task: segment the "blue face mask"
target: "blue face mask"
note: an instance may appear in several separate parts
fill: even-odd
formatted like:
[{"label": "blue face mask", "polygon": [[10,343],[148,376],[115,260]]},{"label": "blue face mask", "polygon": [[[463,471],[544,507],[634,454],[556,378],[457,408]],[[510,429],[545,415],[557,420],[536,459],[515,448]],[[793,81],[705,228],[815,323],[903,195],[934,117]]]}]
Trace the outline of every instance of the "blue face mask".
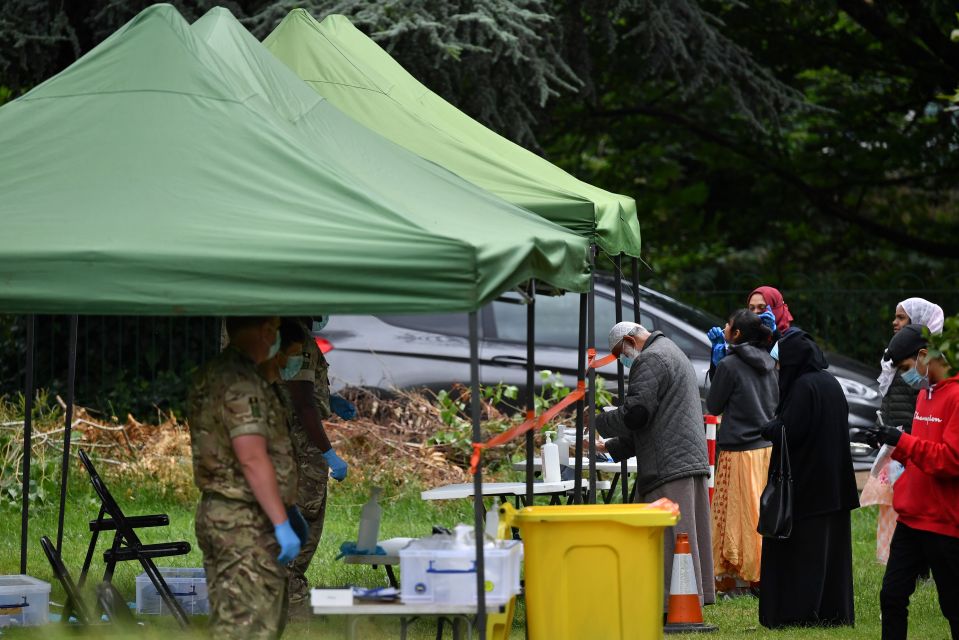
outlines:
[{"label": "blue face mask", "polygon": [[630,347],[624,346],[623,350],[618,358],[619,362],[626,368],[631,368],[634,363],[636,359],[636,355],[627,355],[627,349],[630,349]]},{"label": "blue face mask", "polygon": [[901,374],[902,379],[912,388],[916,390],[920,390],[928,386],[928,378],[919,374],[917,368],[914,367]]},{"label": "blue face mask", "polygon": [[292,380],[299,372],[301,370],[304,359],[302,355],[297,355],[295,356],[288,356],[287,363],[280,371],[280,375],[283,380]]},{"label": "blue face mask", "polygon": [[777,341],[773,346],[770,351],[770,355],[775,361],[779,362],[779,342]]},{"label": "blue face mask", "polygon": [[280,335],[278,330],[277,332],[276,338],[268,353],[267,359],[271,359],[279,352],[281,344],[281,340]]},{"label": "blue face mask", "polygon": [[329,319],[329,315],[319,316],[319,319],[314,319],[311,328],[311,332],[314,336],[314,337],[322,331],[328,323]]}]

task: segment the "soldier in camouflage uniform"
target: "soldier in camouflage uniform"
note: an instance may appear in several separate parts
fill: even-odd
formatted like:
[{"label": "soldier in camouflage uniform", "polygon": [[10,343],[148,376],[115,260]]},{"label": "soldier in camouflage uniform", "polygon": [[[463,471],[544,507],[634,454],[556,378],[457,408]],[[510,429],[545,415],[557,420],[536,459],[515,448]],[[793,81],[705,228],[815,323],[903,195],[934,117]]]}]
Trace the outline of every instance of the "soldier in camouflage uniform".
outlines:
[{"label": "soldier in camouflage uniform", "polygon": [[256,364],[270,358],[278,347],[278,317],[230,318],[230,345],[199,372],[189,398],[189,417],[195,481],[202,494],[196,517],[196,537],[203,553],[209,597],[211,634],[217,638],[278,638],[285,626],[289,572],[287,565],[297,554],[301,542],[292,529],[288,509],[296,499],[297,471],[287,425],[286,412],[278,397],[256,369]]},{"label": "soldier in camouflage uniform", "polygon": [[[347,476],[347,465],[334,451],[321,422],[331,416],[329,382],[327,361],[313,339],[307,339],[304,345],[302,367],[298,375],[287,383],[296,408],[291,434],[298,464],[299,482],[297,504],[309,526],[309,533],[299,555],[291,566],[290,587],[290,616],[309,615],[309,585],[305,575],[320,541],[325,516],[328,478],[332,466],[334,479],[341,480]],[[303,318],[303,328],[311,337],[320,331],[323,323]]]}]

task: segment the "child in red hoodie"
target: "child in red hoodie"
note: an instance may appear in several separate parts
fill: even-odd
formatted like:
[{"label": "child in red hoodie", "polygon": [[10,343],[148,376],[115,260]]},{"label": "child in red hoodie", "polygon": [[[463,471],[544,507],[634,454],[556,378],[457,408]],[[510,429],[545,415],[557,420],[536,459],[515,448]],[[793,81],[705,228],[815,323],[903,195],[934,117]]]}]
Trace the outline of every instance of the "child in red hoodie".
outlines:
[{"label": "child in red hoodie", "polygon": [[950,367],[943,357],[930,359],[925,338],[918,327],[909,325],[899,331],[887,347],[886,356],[900,371],[904,380],[919,391],[911,434],[903,433],[892,427],[876,427],[872,429],[876,443],[894,446],[892,457],[905,465],[905,470],[895,485],[894,508],[899,515],[880,595],[883,640],[906,639],[909,600],[916,587],[916,579],[925,566],[929,566],[936,584],[941,609],[950,624],[953,640],[959,640],[959,383],[959,376],[950,376]]}]

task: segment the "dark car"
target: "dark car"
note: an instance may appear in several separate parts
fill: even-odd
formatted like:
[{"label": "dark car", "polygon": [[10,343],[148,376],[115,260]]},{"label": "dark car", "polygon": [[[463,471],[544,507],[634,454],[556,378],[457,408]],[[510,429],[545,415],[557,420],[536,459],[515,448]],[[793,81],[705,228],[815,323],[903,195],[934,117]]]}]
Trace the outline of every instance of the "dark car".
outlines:
[{"label": "dark car", "polygon": [[[333,316],[323,334],[333,348],[327,355],[333,387],[358,386],[382,390],[418,388],[447,389],[454,383],[469,383],[469,354],[467,314],[431,315]],[[526,308],[517,294],[508,294],[481,309],[479,338],[480,376],[482,384],[508,383],[524,389],[526,382]],[[706,331],[711,327],[725,325],[719,318],[650,289],[640,287],[641,323],[650,330],[659,330],[673,340],[690,359],[700,380],[701,395],[705,398],[710,352]],[[579,295],[569,295],[536,297],[536,369],[558,372],[570,388],[576,385]],[[849,425],[853,437],[860,427],[873,424],[880,400],[874,373],[864,365],[835,353],[827,353],[830,371],[842,385],[849,405]],[[607,333],[615,321],[614,290],[610,282],[599,280],[596,285],[596,343],[599,354],[607,352]],[[852,450],[857,469],[868,468],[875,453],[866,445],[853,443]],[[616,369],[615,362],[598,371],[614,388]],[[632,296],[624,291],[623,319],[632,320]]]}]

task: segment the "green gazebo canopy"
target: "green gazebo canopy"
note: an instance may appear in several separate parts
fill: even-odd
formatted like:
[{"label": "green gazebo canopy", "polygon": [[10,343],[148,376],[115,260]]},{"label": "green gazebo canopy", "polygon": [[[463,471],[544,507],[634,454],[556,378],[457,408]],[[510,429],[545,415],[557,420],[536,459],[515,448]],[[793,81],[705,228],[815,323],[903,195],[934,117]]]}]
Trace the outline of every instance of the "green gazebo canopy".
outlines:
[{"label": "green gazebo canopy", "polygon": [[587,280],[585,262],[562,229],[542,223],[529,236],[534,220],[475,237],[429,224],[427,216],[409,214],[407,201],[393,201],[334,162],[335,152],[322,154],[297,140],[297,130],[275,112],[245,80],[231,71],[170,5],[156,5],[145,10],[72,66],[0,110],[0,226],[0,308],[9,313],[184,314],[277,314],[464,311],[474,309],[531,276],[563,289],[582,290]]},{"label": "green gazebo canopy", "polygon": [[333,14],[319,23],[304,9],[293,9],[263,43],[320,94],[363,125],[487,190],[596,242],[606,253],[640,256],[640,233],[634,200],[628,197],[614,194],[584,183],[544,159],[494,133],[439,97],[403,69],[391,56],[351,24],[347,18]]}]

